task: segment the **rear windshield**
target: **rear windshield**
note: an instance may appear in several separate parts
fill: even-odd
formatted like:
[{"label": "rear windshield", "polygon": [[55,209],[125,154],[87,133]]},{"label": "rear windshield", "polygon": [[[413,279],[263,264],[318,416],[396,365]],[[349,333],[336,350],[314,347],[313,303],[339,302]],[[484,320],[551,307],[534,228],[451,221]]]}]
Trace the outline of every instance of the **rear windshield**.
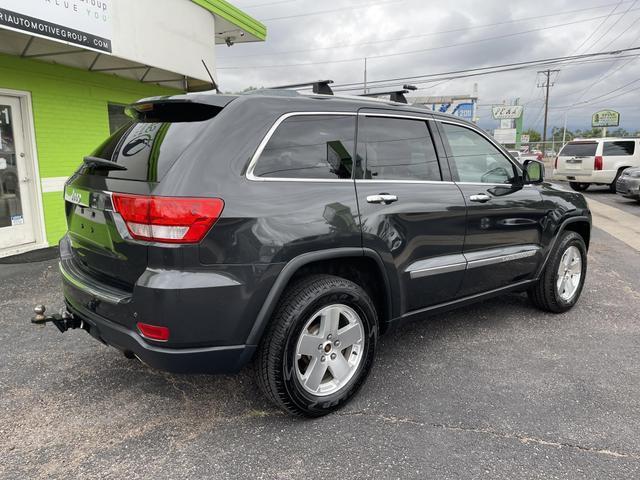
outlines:
[{"label": "rear windshield", "polygon": [[633,156],[635,149],[635,141],[615,141],[613,142],[604,142],[603,155],[606,156]]},{"label": "rear windshield", "polygon": [[577,157],[590,156],[596,156],[597,142],[570,142],[563,148],[559,155],[562,156],[573,156]]},{"label": "rear windshield", "polygon": [[208,120],[197,122],[133,122],[121,128],[100,145],[90,156],[101,158],[125,166],[126,170],[112,170],[84,166],[84,173],[129,180],[156,182],[160,181],[184,151],[204,130],[208,124]]}]

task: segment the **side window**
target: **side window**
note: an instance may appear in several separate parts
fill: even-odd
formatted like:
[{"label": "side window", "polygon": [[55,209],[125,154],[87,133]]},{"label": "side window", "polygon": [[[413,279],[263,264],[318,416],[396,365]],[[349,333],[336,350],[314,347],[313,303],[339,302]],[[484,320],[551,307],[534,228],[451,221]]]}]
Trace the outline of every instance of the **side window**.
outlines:
[{"label": "side window", "polygon": [[604,156],[630,156],[634,155],[635,147],[635,141],[616,141],[612,142],[604,142],[603,153]]},{"label": "side window", "polygon": [[260,156],[254,169],[254,175],[270,178],[351,179],[353,157],[356,117],[345,115],[297,115],[288,118],[283,121],[269,140]]},{"label": "side window", "polygon": [[358,156],[360,162],[365,169],[359,176],[368,179],[395,180],[425,180],[438,181],[442,179],[437,157],[427,122],[418,120],[384,117],[366,117],[360,117],[358,131]]},{"label": "side window", "polygon": [[443,131],[451,153],[450,163],[457,172],[458,180],[462,182],[483,183],[511,183],[514,179],[516,172],[514,165],[492,144],[478,133],[470,129],[457,125],[442,123]]}]

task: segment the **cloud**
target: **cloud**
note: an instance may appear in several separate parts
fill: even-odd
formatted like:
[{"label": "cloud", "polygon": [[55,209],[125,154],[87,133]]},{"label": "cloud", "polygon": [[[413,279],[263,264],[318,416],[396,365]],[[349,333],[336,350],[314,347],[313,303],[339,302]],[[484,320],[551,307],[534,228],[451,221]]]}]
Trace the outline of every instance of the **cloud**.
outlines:
[{"label": "cloud", "polygon": [[[364,0],[321,2],[299,0],[246,9],[248,13],[259,19],[293,15],[358,6],[352,9],[280,20],[266,21],[268,36],[267,42],[217,47],[218,78],[224,91],[238,91],[250,86],[266,86],[329,78],[338,83],[362,82],[366,56],[369,80],[424,74],[570,55],[590,36],[589,40],[578,53],[598,52],[615,40],[607,49],[640,46],[640,31],[632,25],[640,19],[640,4],[625,0],[616,8],[619,13],[631,8],[628,14],[525,33],[518,33],[555,25],[608,15],[617,2],[613,0],[584,0],[578,3],[566,0],[520,2],[456,0],[447,3],[419,0],[408,0],[386,3]],[[478,83],[481,125],[493,128],[489,105],[518,98],[525,107],[525,127],[541,127],[541,91],[537,86],[537,68],[515,72],[453,80],[439,86],[422,85],[417,95],[439,95],[471,93]],[[640,60],[625,60],[563,66],[551,89],[549,126],[562,126],[565,110],[558,107],[598,97],[639,77]],[[567,110],[569,128],[587,128],[593,112],[601,108],[615,108],[621,112],[622,126],[632,131],[640,130],[640,89],[631,91],[639,82],[607,97]],[[243,0],[245,4],[257,5],[258,0]],[[456,32],[435,34],[444,30],[461,30]],[[486,40],[501,35],[511,35],[506,38]],[[416,50],[428,50],[410,54],[400,53]],[[502,22],[501,26],[481,27]],[[527,19],[511,23],[504,23],[515,19]],[[441,48],[462,43],[466,45]],[[560,13],[580,9],[573,13]],[[243,68],[225,69],[230,66]]]}]

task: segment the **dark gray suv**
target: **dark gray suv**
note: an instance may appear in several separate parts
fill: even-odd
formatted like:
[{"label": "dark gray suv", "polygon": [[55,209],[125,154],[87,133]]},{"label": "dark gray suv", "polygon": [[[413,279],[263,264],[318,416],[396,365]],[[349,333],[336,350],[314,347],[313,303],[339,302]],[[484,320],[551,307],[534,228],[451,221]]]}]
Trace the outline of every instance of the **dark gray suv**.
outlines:
[{"label": "dark gray suv", "polygon": [[579,298],[586,273],[591,217],[583,196],[542,182],[543,165],[532,160],[521,166],[500,145],[471,122],[392,101],[268,90],[249,95],[229,96],[204,93],[145,99],[129,107],[133,122],[110,137],[89,156],[65,186],[68,233],[59,244],[66,310],[61,315],[46,317],[40,309],[35,321],[53,321],[62,330],[79,326],[98,339],[155,368],[176,372],[229,373],[253,361],[259,385],[271,400],[294,415],[321,416],[343,405],[362,385],[372,365],[379,335],[408,321],[510,291],[527,291],[534,304],[550,312],[568,311]]}]

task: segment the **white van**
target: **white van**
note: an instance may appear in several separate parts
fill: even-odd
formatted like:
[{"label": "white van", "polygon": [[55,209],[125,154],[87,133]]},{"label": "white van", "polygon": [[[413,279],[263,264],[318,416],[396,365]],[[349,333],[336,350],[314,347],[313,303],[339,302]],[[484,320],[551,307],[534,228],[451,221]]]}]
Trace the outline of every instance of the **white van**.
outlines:
[{"label": "white van", "polygon": [[616,182],[622,171],[626,168],[640,165],[640,139],[632,138],[597,138],[592,139],[576,139],[566,144],[555,159],[553,174],[553,180],[567,180],[575,191],[585,191],[591,184],[600,185],[607,185],[614,194],[616,190]]}]

